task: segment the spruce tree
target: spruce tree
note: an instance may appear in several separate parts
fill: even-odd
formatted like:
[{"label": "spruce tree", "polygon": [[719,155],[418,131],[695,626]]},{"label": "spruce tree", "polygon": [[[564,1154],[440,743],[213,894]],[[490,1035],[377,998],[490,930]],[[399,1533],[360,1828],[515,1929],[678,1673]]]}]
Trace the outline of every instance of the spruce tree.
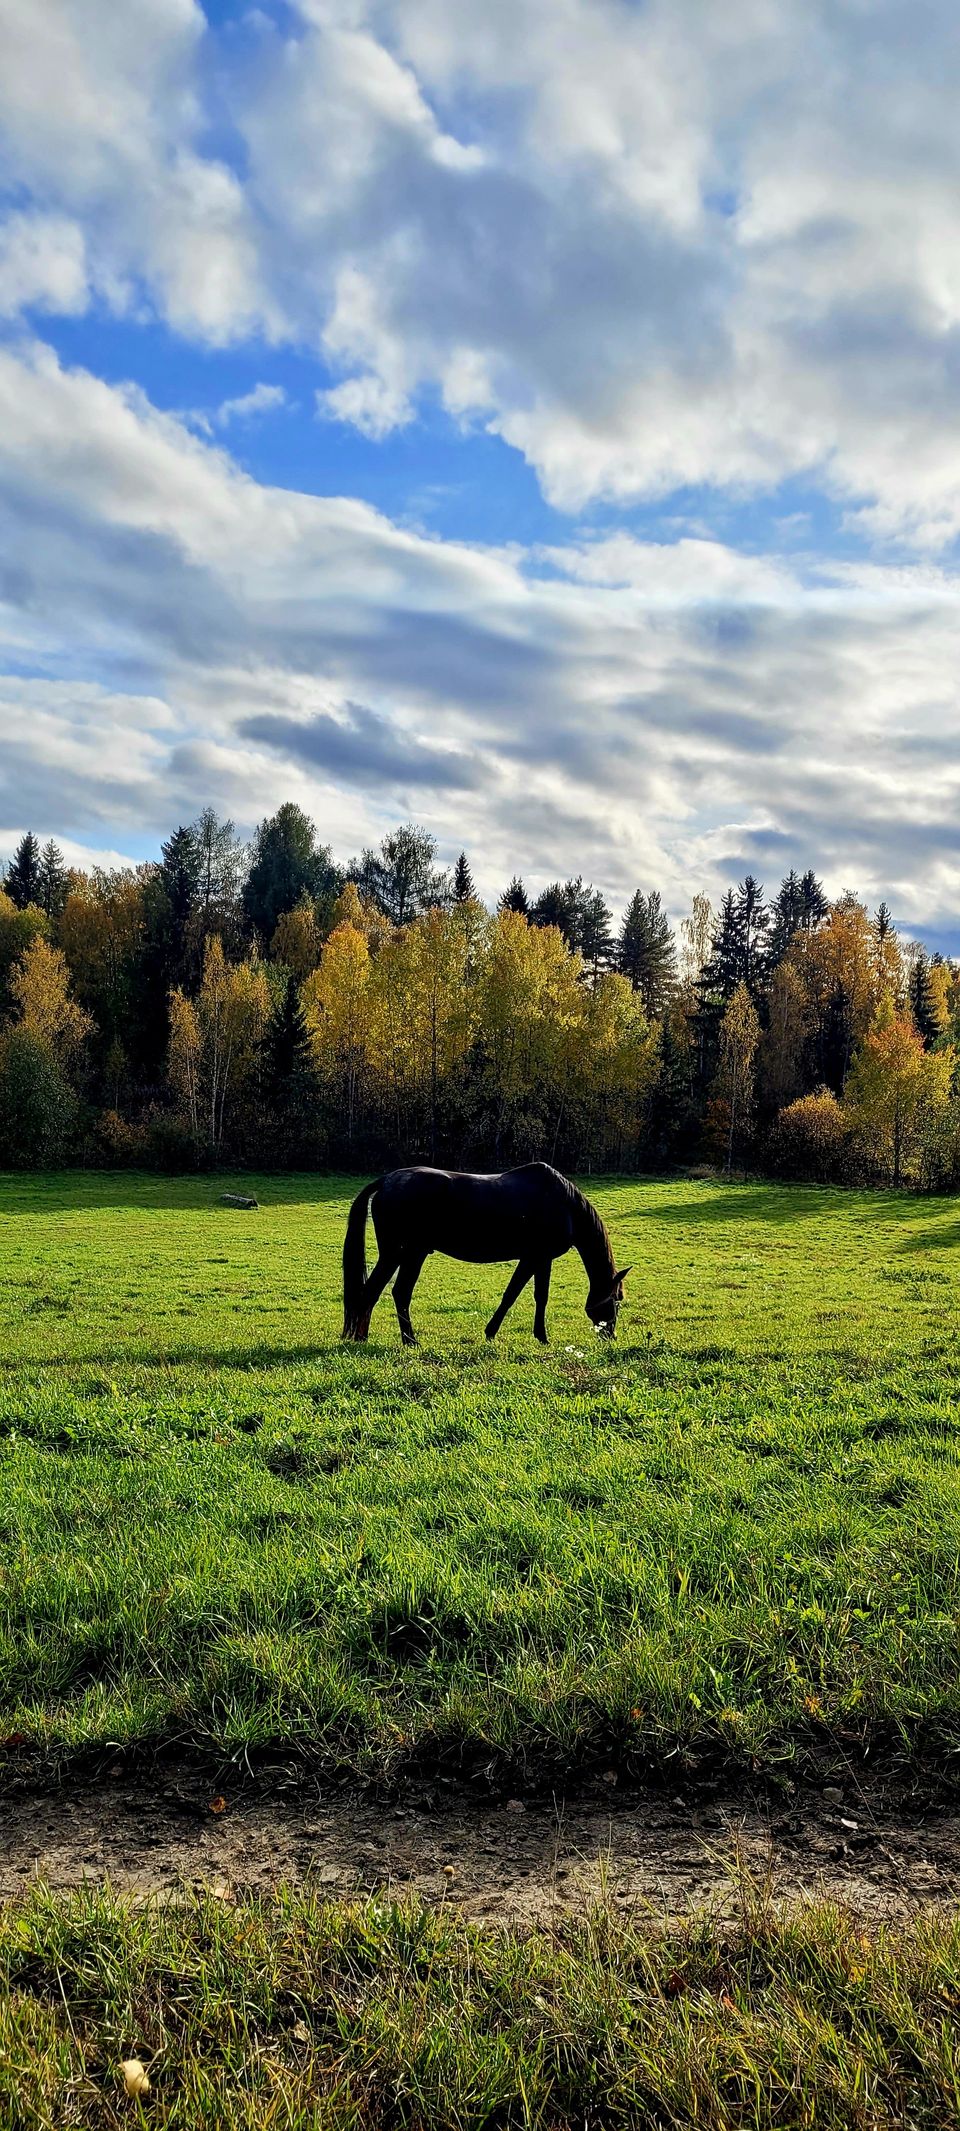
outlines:
[{"label": "spruce tree", "polygon": [[243,908],[250,928],[268,946],[281,915],[295,908],[305,896],[311,900],[324,896],[339,877],[328,848],[318,844],[314,824],[298,805],[288,801],[258,827],[253,844],[250,869],[242,892]]},{"label": "spruce tree", "polygon": [[316,1160],[323,1144],[319,1082],[299,984],[292,972],[275,1001],[264,1039],[264,1091],[272,1122],[268,1122],[268,1138],[274,1157],[284,1163]]},{"label": "spruce tree", "polygon": [[181,824],[161,847],[162,860],[159,879],[160,900],[154,916],[153,930],[159,958],[163,962],[166,987],[183,981],[190,985],[199,974],[199,961],[193,921],[199,905],[201,857],[195,829]]},{"label": "spruce tree", "polygon": [[601,892],[588,887],[580,896],[578,914],[578,936],[577,944],[585,962],[595,979],[602,967],[608,967],[614,954],[611,912]]},{"label": "spruce tree", "polygon": [[730,888],[722,898],[714,928],[710,957],[702,972],[698,988],[704,996],[724,1007],[743,978],[743,939],[742,912],[735,892]]},{"label": "spruce tree", "polygon": [[616,948],[616,966],[641,996],[646,1013],[652,1017],[662,1014],[676,986],[676,950],[672,932],[657,890],[646,896],[638,889],[632,898],[624,915]]},{"label": "spruce tree", "polygon": [[49,919],[56,919],[62,914],[67,894],[67,876],[62,854],[54,840],[50,839],[45,845],[41,857],[39,875],[39,902]]},{"label": "spruce tree", "polygon": [[547,886],[538,897],[529,912],[531,925],[542,927],[556,927],[562,934],[568,946],[576,945],[576,908],[570,892],[570,885],[555,881]]},{"label": "spruce tree", "polygon": [[476,898],[476,891],[470,867],[465,852],[461,851],[456,863],[453,879],[453,901],[459,905]]},{"label": "spruce tree", "polygon": [[23,909],[31,904],[39,906],[41,889],[41,852],[37,838],[28,831],[22,838],[8,867],[3,885],[7,894],[18,908]]},{"label": "spruce tree", "polygon": [[909,1002],[915,1024],[925,1049],[929,1049],[936,1041],[940,1033],[940,1018],[937,1011],[936,995],[932,984],[930,965],[925,952],[921,951],[916,957],[910,973],[908,988]]},{"label": "spruce tree", "polygon": [[803,875],[800,883],[801,903],[801,928],[808,932],[815,930],[828,914],[829,902],[821,883],[812,869],[808,869]]},{"label": "spruce tree", "polygon": [[501,897],[498,906],[500,912],[510,911],[525,916],[529,916],[530,904],[522,878],[515,875]]},{"label": "spruce tree", "polygon": [[763,888],[752,875],[747,875],[737,890],[737,911],[740,931],[741,961],[739,976],[754,998],[758,994],[765,972],[767,936],[770,920],[770,912],[763,899]]},{"label": "spruce tree", "polygon": [[273,1009],[265,1037],[267,1088],[274,1107],[282,1110],[295,1091],[300,1094],[314,1083],[311,1042],[297,978],[291,973]]},{"label": "spruce tree", "polygon": [[768,962],[771,971],[779,966],[803,923],[804,915],[804,897],[803,886],[796,870],[792,869],[784,879],[771,907],[771,919],[768,946]]}]

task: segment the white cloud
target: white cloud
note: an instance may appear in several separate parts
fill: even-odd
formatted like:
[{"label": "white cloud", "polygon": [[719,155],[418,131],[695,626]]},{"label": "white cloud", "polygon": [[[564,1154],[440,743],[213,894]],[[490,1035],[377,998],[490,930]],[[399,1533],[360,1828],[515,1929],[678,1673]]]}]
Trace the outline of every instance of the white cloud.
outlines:
[{"label": "white cloud", "polygon": [[78,224],[62,216],[28,212],[12,213],[0,227],[0,316],[13,317],[27,307],[70,315],[84,310],[88,296],[84,235]]},{"label": "white cloud", "polygon": [[287,404],[287,396],[283,387],[263,382],[259,382],[247,393],[222,401],[212,418],[215,427],[224,428],[235,422],[244,423],[261,415],[279,410]]},{"label": "white cloud", "polygon": [[0,829],[26,822],[92,847],[142,848],[211,798],[247,829],[282,797],[297,796],[344,854],[409,812],[430,820],[450,853],[466,844],[490,895],[519,867],[533,882],[572,867],[622,899],[637,882],[662,887],[674,912],[748,864],[769,879],[793,863],[821,866],[831,887],[888,895],[911,925],[951,923],[960,897],[960,759],[955,742],[959,582],[943,567],[839,565],[750,557],[703,538],[655,543],[615,536],[526,555],[422,537],[358,501],[267,489],[140,395],[61,368],[47,349],[0,354],[0,637],[37,676],[3,683],[0,699]]},{"label": "white cloud", "polygon": [[213,346],[252,335],[323,348],[342,375],[322,389],[321,411],[376,437],[411,419],[420,391],[433,390],[460,419],[482,419],[530,459],[551,499],[574,511],[593,498],[661,497],[684,485],[761,490],[799,473],[840,499],[864,534],[937,547],[959,531],[960,135],[955,124],[960,58],[950,0],[886,0],[873,12],[824,0],[646,0],[493,0],[466,12],[440,0],[303,0],[281,27],[261,13],[215,30],[195,0],[0,0],[0,182],[22,199],[0,252],[0,300],[76,310],[91,289],[119,308],[152,304],[179,331]]}]

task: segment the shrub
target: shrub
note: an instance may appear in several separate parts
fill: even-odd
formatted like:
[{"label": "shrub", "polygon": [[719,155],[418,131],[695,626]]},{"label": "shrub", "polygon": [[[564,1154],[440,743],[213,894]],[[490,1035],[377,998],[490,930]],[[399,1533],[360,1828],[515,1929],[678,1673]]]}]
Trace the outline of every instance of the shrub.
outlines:
[{"label": "shrub", "polygon": [[770,1162],[777,1174],[800,1181],[836,1181],[843,1173],[846,1165],[848,1133],[842,1107],[832,1092],[824,1088],[790,1103],[778,1115],[770,1139]]},{"label": "shrub", "polygon": [[46,1040],[21,1027],[15,1027],[0,1037],[0,1161],[11,1167],[31,1169],[55,1166],[65,1155],[77,1120],[77,1101]]}]

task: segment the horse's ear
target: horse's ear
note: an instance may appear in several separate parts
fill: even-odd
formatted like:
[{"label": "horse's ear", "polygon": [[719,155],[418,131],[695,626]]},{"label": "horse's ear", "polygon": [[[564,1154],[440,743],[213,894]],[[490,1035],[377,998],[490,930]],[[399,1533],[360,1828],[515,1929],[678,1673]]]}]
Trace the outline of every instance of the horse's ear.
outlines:
[{"label": "horse's ear", "polygon": [[616,1272],[614,1278],[614,1284],[623,1281],[633,1268],[629,1266]]}]

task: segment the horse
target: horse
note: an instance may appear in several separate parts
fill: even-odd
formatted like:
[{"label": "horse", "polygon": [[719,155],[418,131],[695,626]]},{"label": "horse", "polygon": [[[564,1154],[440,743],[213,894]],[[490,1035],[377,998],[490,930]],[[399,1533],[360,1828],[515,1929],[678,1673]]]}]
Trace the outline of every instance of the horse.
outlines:
[{"label": "horse", "polygon": [[[501,1301],[485,1328],[487,1340],[494,1339],[506,1315],[532,1278],[535,1298],[534,1337],[547,1345],[546,1312],[553,1261],[573,1247],[578,1250],[590,1283],[585,1312],[601,1336],[614,1337],[628,1267],[618,1271],[605,1225],[590,1201],[556,1169],[540,1161],[498,1174],[476,1174],[421,1167],[395,1169],[364,1186],[351,1205],[343,1250],[344,1340],[366,1341],[373,1308],[395,1274],[393,1294],[403,1344],[417,1344],[409,1313],[412,1295],[427,1256],[436,1251],[470,1264],[518,1259]],[[365,1232],[369,1207],[379,1248],[377,1262],[368,1278],[366,1269]]]}]

